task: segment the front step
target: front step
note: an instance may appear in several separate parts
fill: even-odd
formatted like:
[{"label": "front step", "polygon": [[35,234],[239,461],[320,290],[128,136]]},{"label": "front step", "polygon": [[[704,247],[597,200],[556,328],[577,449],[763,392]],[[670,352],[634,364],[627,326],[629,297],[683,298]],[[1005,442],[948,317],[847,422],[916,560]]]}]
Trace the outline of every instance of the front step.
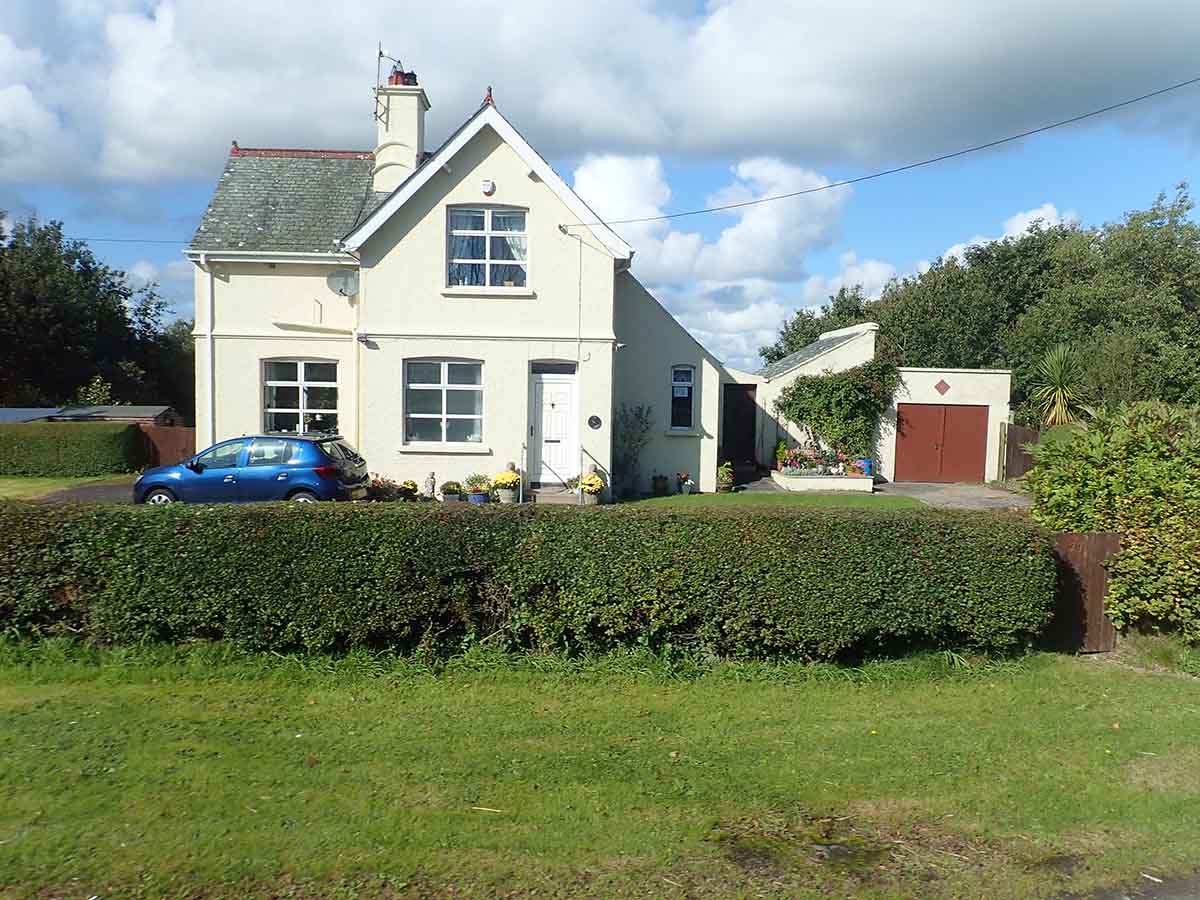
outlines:
[{"label": "front step", "polygon": [[532,502],[540,504],[580,505],[580,498],[572,491],[566,491],[554,488],[543,489],[539,488],[531,490],[530,497]]}]

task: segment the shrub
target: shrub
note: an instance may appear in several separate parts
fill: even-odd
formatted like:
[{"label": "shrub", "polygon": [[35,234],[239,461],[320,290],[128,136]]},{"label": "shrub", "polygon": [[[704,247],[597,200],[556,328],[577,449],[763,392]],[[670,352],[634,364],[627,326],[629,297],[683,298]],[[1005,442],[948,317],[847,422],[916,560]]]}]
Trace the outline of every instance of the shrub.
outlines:
[{"label": "shrub", "polygon": [[1200,520],[1200,411],[1147,401],[1097,413],[1085,426],[1059,433],[1031,449],[1036,465],[1024,478],[1033,495],[1033,516],[1048,527],[1065,531],[1114,531],[1122,534],[1122,548],[1109,564],[1110,582],[1105,610],[1118,627],[1156,624],[1179,629],[1187,640],[1200,641],[1200,546],[1194,529]]},{"label": "shrub", "polygon": [[135,471],[147,463],[145,444],[138,429],[130,424],[101,422],[83,423],[46,423],[0,425],[0,476],[52,476],[67,477],[108,475]]},{"label": "shrub", "polygon": [[509,648],[592,653],[637,646],[659,650],[683,645],[720,656],[837,659],[930,646],[1006,651],[1025,646],[1043,629],[1052,611],[1055,575],[1049,535],[1026,518],[957,512],[788,511],[732,509],[691,512],[606,507],[577,509],[419,507],[410,504],[223,507],[96,507],[1,503],[0,508],[0,627],[22,633],[68,631],[100,641],[223,639],[256,649],[334,651],[366,646],[451,651],[473,636],[507,641]]},{"label": "shrub", "polygon": [[790,422],[803,426],[824,444],[845,455],[855,457],[869,457],[874,455],[876,436],[880,418],[892,401],[901,380],[897,367],[890,361],[879,358],[841,372],[799,376],[782,390],[774,405],[776,411]]}]

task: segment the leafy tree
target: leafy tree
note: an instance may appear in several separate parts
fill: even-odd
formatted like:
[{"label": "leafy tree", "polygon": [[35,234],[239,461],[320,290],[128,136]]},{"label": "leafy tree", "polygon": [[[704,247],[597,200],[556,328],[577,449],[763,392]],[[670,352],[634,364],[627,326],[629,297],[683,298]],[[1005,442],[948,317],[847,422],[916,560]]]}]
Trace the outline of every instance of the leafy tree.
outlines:
[{"label": "leafy tree", "polygon": [[98,379],[111,386],[111,399],[127,402],[166,402],[183,410],[192,407],[191,377],[183,378],[184,367],[190,368],[190,341],[163,324],[166,305],[153,286],[133,287],[124,273],[100,263],[85,243],[64,238],[61,222],[39,223],[32,219],[14,224],[10,233],[0,235],[0,405],[59,405],[70,401]]},{"label": "leafy tree", "polygon": [[840,288],[821,309],[818,314],[808,309],[800,309],[780,327],[778,340],[773,344],[759,348],[759,353],[767,363],[774,362],[817,340],[820,333],[850,326],[870,319],[867,299],[863,293],[861,285]]}]

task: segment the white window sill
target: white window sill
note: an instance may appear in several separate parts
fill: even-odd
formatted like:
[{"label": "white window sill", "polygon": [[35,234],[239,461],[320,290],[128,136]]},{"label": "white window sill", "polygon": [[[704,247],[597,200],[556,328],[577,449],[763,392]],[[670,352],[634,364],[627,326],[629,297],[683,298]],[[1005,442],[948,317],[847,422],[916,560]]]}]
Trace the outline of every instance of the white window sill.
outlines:
[{"label": "white window sill", "polygon": [[410,442],[400,446],[396,452],[400,454],[447,454],[470,455],[492,455],[492,449],[480,443],[468,442],[449,442],[445,443],[435,442]]},{"label": "white window sill", "polygon": [[702,436],[700,431],[693,429],[669,429],[664,432],[664,434],[669,437],[698,437]]},{"label": "white window sill", "polygon": [[473,286],[455,286],[442,289],[442,295],[448,297],[472,297],[495,298],[532,299],[536,297],[536,293],[528,287],[495,287]]}]

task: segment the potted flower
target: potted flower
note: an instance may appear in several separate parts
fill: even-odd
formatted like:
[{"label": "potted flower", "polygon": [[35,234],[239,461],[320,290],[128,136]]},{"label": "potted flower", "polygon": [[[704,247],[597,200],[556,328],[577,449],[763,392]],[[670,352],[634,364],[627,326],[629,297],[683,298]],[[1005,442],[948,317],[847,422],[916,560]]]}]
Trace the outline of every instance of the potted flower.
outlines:
[{"label": "potted flower", "polygon": [[579,481],[579,488],[582,493],[582,497],[584,505],[596,505],[599,501],[599,497],[604,488],[604,481],[598,473],[592,472],[583,476]]},{"label": "potted flower", "polygon": [[662,496],[666,496],[668,492],[668,481],[667,476],[659,474],[654,474],[651,480],[653,495],[657,497]]},{"label": "potted flower", "polygon": [[400,498],[400,487],[392,480],[382,475],[372,473],[367,492],[368,498],[373,501],[392,501]]},{"label": "potted flower", "polygon": [[777,443],[775,455],[776,465],[776,470],[781,470],[785,468],[790,458],[790,452],[786,440],[780,439]]},{"label": "potted flower", "polygon": [[733,470],[731,462],[727,461],[718,467],[716,480],[717,482],[717,491],[720,493],[727,493],[732,492],[734,484],[734,479]]},{"label": "potted flower", "polygon": [[401,482],[398,488],[399,499],[407,501],[412,501],[417,498],[418,490],[418,484],[412,479]]},{"label": "potted flower", "polygon": [[502,472],[494,477],[492,484],[496,491],[500,504],[511,504],[516,502],[518,490],[521,484],[521,477],[519,473],[510,469]]},{"label": "potted flower", "polygon": [[691,478],[690,473],[684,472],[677,472],[675,476],[677,488],[677,493],[686,495],[692,493],[694,482]]},{"label": "potted flower", "polygon": [[463,498],[463,487],[459,482],[450,480],[443,483],[440,487],[440,491],[444,502],[462,502]]},{"label": "potted flower", "polygon": [[473,504],[487,504],[490,500],[490,481],[487,476],[480,473],[473,473],[465,479],[464,484],[467,494],[468,501]]}]

